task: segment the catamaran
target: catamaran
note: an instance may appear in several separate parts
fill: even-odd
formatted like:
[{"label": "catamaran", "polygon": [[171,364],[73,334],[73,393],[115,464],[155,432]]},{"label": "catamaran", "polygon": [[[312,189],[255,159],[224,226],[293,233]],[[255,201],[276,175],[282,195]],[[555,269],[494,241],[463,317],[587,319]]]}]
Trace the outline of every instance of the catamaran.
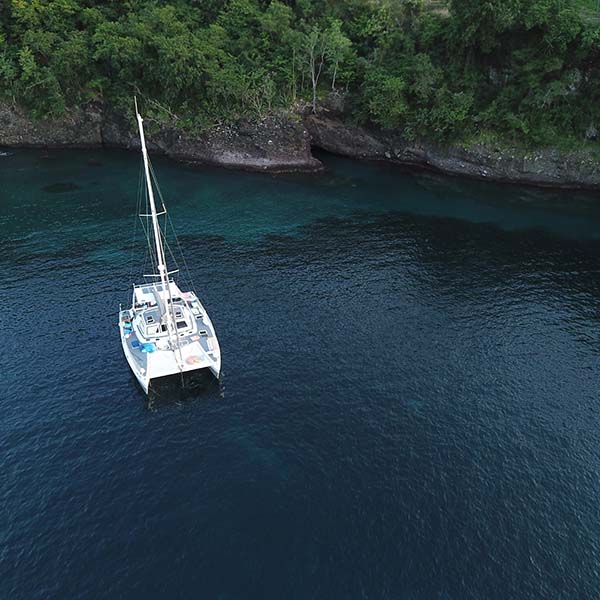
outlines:
[{"label": "catamaran", "polygon": [[[143,124],[136,102],[135,108],[140,137],[143,165],[141,196],[145,197],[147,209],[139,215],[142,220],[150,219],[151,225],[144,226],[151,261],[155,272],[143,276],[150,281],[133,286],[132,308],[121,310],[119,314],[119,327],[123,351],[132,371],[146,394],[148,395],[151,383],[163,378],[178,376],[182,378],[189,373],[205,370],[219,378],[221,366],[221,353],[213,325],[201,301],[193,291],[182,291],[173,278],[179,269],[168,270],[165,249],[167,233],[160,228],[159,216],[168,215],[150,163],[146,146]],[[158,192],[161,205],[159,212],[156,207],[155,188]]]}]

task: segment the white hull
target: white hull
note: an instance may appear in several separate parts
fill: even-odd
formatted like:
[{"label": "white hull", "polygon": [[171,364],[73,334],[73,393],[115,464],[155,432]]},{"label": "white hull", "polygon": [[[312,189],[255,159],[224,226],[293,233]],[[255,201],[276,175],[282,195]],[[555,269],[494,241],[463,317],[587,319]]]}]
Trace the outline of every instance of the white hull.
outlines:
[{"label": "white hull", "polygon": [[119,323],[120,334],[123,351],[131,369],[144,391],[148,393],[152,381],[175,375],[183,375],[193,372],[208,370],[218,379],[220,375],[221,363],[220,349],[213,325],[204,308],[193,292],[182,293],[175,283],[171,281],[169,290],[174,312],[179,317],[177,334],[174,339],[161,329],[161,312],[159,306],[167,296],[161,284],[152,284],[144,286],[136,286],[131,309],[120,312]]},{"label": "white hull", "polygon": [[[132,355],[127,343],[125,336],[121,332],[121,340],[124,353],[132,372],[147,395],[152,381],[166,377],[207,370],[211,372],[214,377],[218,379],[220,375],[220,362],[216,364],[205,356],[203,361],[195,359],[193,364],[185,364],[181,370],[175,356],[175,352],[170,350],[154,352],[151,363],[147,369],[141,367]],[[202,357],[201,350],[188,352],[188,356]]]}]

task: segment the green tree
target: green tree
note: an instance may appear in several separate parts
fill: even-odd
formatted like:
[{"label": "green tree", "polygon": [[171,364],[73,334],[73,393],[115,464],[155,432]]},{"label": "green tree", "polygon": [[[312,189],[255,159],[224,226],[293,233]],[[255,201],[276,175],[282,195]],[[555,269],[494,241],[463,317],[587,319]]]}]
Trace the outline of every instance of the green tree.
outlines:
[{"label": "green tree", "polygon": [[405,96],[406,85],[403,79],[397,76],[389,75],[379,68],[370,72],[365,83],[365,90],[369,98],[368,105],[369,115],[375,123],[386,129],[401,128],[405,122],[404,118],[408,110],[408,106]]},{"label": "green tree", "polygon": [[331,78],[331,89],[335,91],[335,86],[340,66],[352,59],[353,55],[352,48],[352,43],[348,37],[343,33],[341,20],[336,19],[331,22],[329,28],[324,32],[326,49],[326,56],[330,64]]}]

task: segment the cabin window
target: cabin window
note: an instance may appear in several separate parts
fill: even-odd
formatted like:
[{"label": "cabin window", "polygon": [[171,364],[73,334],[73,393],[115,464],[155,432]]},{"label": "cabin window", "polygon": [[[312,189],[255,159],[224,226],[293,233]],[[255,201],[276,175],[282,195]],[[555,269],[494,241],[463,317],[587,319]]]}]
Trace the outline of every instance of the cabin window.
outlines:
[{"label": "cabin window", "polygon": [[177,329],[182,329],[187,327],[187,324],[185,320],[183,321],[179,321],[176,323],[177,327]]}]

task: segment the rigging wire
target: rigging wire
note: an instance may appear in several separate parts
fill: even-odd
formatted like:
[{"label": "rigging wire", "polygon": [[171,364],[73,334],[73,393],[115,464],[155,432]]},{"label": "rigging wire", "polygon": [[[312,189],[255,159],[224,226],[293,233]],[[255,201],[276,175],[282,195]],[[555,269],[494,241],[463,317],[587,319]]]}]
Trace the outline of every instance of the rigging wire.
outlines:
[{"label": "rigging wire", "polygon": [[162,234],[163,240],[174,263],[178,270],[179,266],[170,245],[167,240],[167,234],[170,228],[170,233],[175,241],[178,253],[181,258],[190,287],[193,291],[195,287],[187,261],[183,252],[170,215],[166,210],[163,196],[151,163],[150,164],[150,172],[153,183],[156,190],[162,206],[162,210],[165,212],[164,227]]},{"label": "rigging wire", "polygon": [[134,272],[134,262],[135,248],[137,228],[137,224],[140,213],[141,203],[143,167],[142,163],[140,161],[140,170],[138,180],[138,188],[136,202],[136,215],[138,218],[134,219],[130,261],[130,267],[129,278],[131,282],[133,280]]},{"label": "rigging wire", "polygon": [[[162,212],[164,212],[164,217],[160,233],[165,248],[175,268],[187,281],[190,285],[190,289],[195,289],[190,269],[183,252],[171,218],[165,206],[164,199],[152,165],[149,160],[149,168],[151,176],[151,182],[161,203]],[[143,172],[143,160],[140,165],[140,173],[138,190],[137,211],[146,242],[144,253],[144,262],[143,267],[144,273],[148,272],[146,268],[150,262],[151,273],[157,273],[158,269],[152,233],[147,218],[142,216],[142,195],[145,199],[144,215],[150,214],[149,195]],[[133,277],[133,258],[135,250],[136,228],[137,222],[134,226],[134,233],[132,245],[131,272]],[[175,241],[175,248],[168,242],[168,236],[172,236]],[[184,270],[181,270],[176,254],[180,257]]]},{"label": "rigging wire", "polygon": [[[140,219],[145,235],[147,244],[146,245],[144,261],[144,272],[149,260],[151,265],[151,271],[157,271],[157,266],[154,249],[152,241],[153,237],[150,232],[148,223],[143,220],[147,218],[140,215]],[[145,210],[144,214],[149,214],[149,203],[148,190],[144,187],[146,202]]]}]

